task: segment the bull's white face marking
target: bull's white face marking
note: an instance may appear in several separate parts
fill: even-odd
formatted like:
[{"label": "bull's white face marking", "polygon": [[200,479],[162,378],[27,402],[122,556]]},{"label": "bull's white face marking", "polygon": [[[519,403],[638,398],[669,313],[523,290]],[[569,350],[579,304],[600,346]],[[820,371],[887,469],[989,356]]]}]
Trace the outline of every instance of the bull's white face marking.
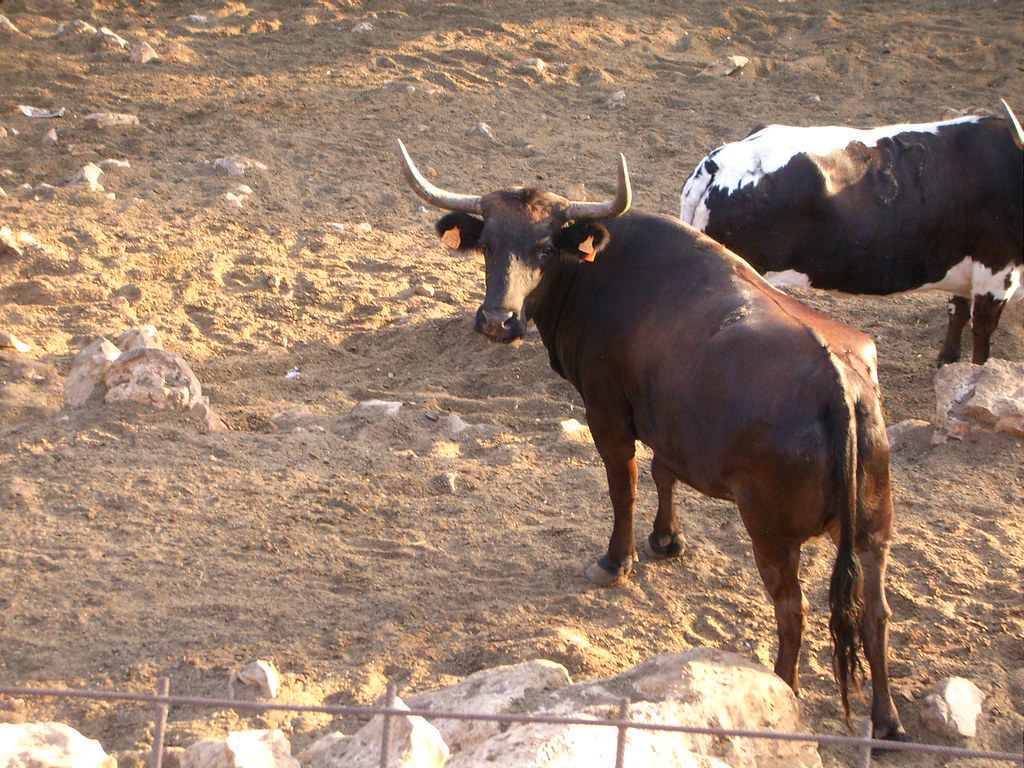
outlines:
[{"label": "bull's white face marking", "polygon": [[740,141],[724,145],[710,155],[719,167],[713,177],[703,169],[707,158],[701,161],[684,186],[681,198],[681,219],[699,228],[704,228],[695,221],[700,208],[704,208],[703,225],[707,225],[706,197],[712,188],[730,192],[758,182],[765,176],[782,168],[795,156],[802,153],[823,157],[857,142],[873,148],[883,139],[903,133],[926,133],[937,134],[941,127],[976,122],[981,118],[974,115],[953,120],[932,123],[892,125],[869,129],[861,129],[839,126],[799,127],[776,125],[769,126]]},{"label": "bull's white face marking", "polygon": [[1024,266],[1011,264],[996,272],[968,257],[952,267],[941,280],[921,286],[921,289],[942,290],[953,295],[966,297],[992,295],[996,300],[1005,301],[1022,294],[1017,293],[1024,276]]},{"label": "bull's white face marking", "polygon": [[781,288],[784,287],[793,287],[810,288],[812,287],[810,279],[806,274],[791,269],[783,271],[770,272],[764,273],[764,278],[774,286]]}]

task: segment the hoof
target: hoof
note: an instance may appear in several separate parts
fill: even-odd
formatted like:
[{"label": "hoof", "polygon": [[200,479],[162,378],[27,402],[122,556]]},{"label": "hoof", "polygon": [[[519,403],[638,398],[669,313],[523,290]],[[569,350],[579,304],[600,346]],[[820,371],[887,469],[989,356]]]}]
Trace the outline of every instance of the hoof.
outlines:
[{"label": "hoof", "polygon": [[585,574],[587,579],[598,586],[610,586],[624,579],[631,572],[631,562],[626,566],[617,566],[608,556],[604,556],[596,562],[587,567]]},{"label": "hoof", "polygon": [[683,539],[679,534],[675,534],[668,538],[664,544],[659,543],[659,537],[652,533],[646,540],[644,548],[647,555],[656,560],[660,560],[680,556],[683,552],[685,548],[685,543]]},{"label": "hoof", "polygon": [[907,742],[911,739],[904,730],[901,725],[897,725],[873,729],[873,739],[892,741],[895,742]]}]

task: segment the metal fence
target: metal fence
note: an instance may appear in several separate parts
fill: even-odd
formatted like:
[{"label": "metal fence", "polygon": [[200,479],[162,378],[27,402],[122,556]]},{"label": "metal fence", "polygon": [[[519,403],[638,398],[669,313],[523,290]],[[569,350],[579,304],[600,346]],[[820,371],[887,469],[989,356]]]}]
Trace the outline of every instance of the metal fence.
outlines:
[{"label": "metal fence", "polygon": [[256,712],[279,711],[321,713],[339,716],[383,717],[379,767],[389,768],[388,756],[391,750],[391,722],[394,717],[418,716],[428,719],[451,719],[508,723],[535,723],[615,728],[618,732],[616,754],[608,760],[608,768],[626,768],[626,733],[631,729],[648,731],[784,741],[811,742],[821,745],[842,745],[858,749],[858,768],[869,768],[872,750],[935,755],[947,758],[976,758],[1024,764],[1024,754],[986,751],[909,742],[884,741],[870,738],[870,722],[864,719],[861,737],[811,734],[798,734],[635,722],[627,719],[629,700],[621,699],[617,718],[607,720],[556,716],[500,714],[494,715],[399,708],[395,706],[397,687],[389,683],[385,706],[368,707],[350,706],[325,706],[170,696],[170,678],[161,678],[156,695],[104,691],[0,686],[0,695],[76,698],[106,701],[133,702],[156,706],[158,711],[150,760],[150,768],[162,768],[164,754],[167,717],[171,706],[193,706]]}]

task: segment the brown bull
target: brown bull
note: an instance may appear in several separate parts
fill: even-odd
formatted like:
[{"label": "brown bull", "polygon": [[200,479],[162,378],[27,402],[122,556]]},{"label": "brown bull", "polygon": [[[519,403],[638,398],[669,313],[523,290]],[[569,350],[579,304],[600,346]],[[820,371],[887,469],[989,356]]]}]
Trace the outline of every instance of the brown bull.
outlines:
[{"label": "brown bull", "polygon": [[848,718],[848,690],[856,684],[861,645],[870,667],[873,690],[872,719],[875,737],[900,740],[904,734],[888,688],[887,625],[890,614],[883,588],[892,521],[888,448],[875,369],[875,347],[869,337],[812,310],[770,286],[742,260],[692,228],[668,217],[626,213],[631,199],[625,160],[620,158],[618,195],[607,203],[580,203],[537,189],[500,190],[481,197],[445,192],[423,179],[399,141],[403,172],[415,192],[431,204],[451,211],[435,227],[443,242],[459,250],[484,253],[487,295],[477,315],[476,329],[494,341],[511,341],[523,335],[528,318],[535,321],[555,371],[571,382],[582,396],[594,442],[606,468],[614,519],[608,552],[586,570],[589,579],[604,586],[628,575],[637,556],[632,523],[637,479],[635,444],[639,439],[653,450],[652,474],[660,499],[648,548],[655,558],[680,555],[685,543],[671,498],[678,480],[710,496],[735,502],[752,541],[755,560],[775,608],[780,643],[774,670],[795,690],[806,606],[799,579],[800,547],[808,538],[829,533],[839,547],[830,588],[834,668]]}]

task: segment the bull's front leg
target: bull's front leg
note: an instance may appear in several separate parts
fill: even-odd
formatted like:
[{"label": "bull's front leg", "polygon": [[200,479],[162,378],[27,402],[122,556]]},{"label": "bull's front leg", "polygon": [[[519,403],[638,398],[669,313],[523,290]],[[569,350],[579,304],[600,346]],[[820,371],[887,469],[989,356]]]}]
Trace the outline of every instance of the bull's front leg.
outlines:
[{"label": "bull's front leg", "polygon": [[595,443],[605,465],[614,517],[611,537],[606,554],[586,569],[586,575],[589,580],[601,586],[611,585],[628,575],[637,556],[634,537],[633,519],[638,473],[635,455],[635,442],[631,440],[601,438],[594,432]]}]

